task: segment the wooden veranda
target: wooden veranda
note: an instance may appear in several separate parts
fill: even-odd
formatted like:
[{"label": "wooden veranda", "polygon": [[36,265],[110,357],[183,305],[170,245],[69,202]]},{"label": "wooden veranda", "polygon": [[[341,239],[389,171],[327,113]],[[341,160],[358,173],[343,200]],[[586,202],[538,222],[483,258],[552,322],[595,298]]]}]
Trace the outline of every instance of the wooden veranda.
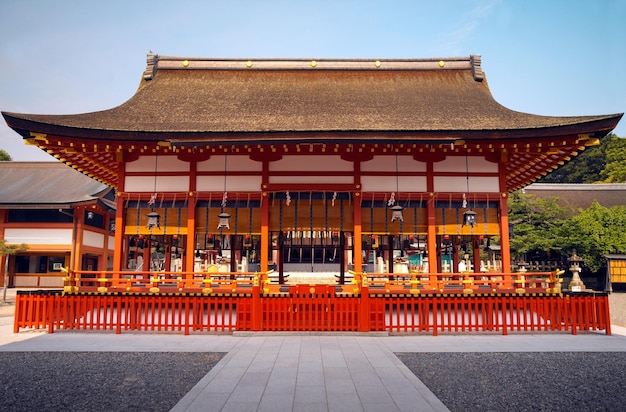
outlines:
[{"label": "wooden veranda", "polygon": [[129,278],[126,274],[92,272],[68,273],[65,291],[45,291],[19,292],[17,296],[14,332],[29,328],[47,329],[51,333],[58,330],[146,331],[192,333],[221,333],[267,331],[286,332],[308,331],[321,332],[380,332],[392,334],[482,332],[507,334],[511,332],[561,332],[602,331],[611,334],[608,298],[606,293],[562,293],[560,287],[562,271],[550,273],[507,273],[496,276],[465,274],[440,274],[423,279],[416,277],[400,277],[392,275],[353,273],[348,284],[279,284],[271,280],[272,273],[234,273],[205,275],[173,273],[140,273],[138,278]]}]

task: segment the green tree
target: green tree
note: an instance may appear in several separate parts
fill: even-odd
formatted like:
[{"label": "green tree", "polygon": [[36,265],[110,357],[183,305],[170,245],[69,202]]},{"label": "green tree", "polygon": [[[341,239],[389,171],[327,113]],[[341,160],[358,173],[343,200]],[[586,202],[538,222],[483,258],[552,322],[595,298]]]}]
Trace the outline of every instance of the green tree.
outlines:
[{"label": "green tree", "polygon": [[600,145],[590,147],[580,153],[570,161],[544,177],[537,182],[541,183],[595,183],[599,182],[608,183],[622,183],[626,182],[626,138],[621,138],[612,133],[601,140]]},{"label": "green tree", "polygon": [[515,251],[516,257],[520,258],[531,251],[551,251],[560,252],[560,247],[557,241],[559,234],[559,228],[567,222],[571,216],[571,211],[558,205],[557,198],[540,198],[517,191],[511,194],[508,204],[509,222],[514,225],[513,235],[510,240],[510,245]]},{"label": "green tree", "polygon": [[2,149],[0,149],[0,161],[12,161],[12,159],[8,152]]},{"label": "green tree", "polygon": [[540,183],[594,183],[602,180],[601,173],[605,166],[605,151],[607,146],[613,135],[611,134],[600,140],[600,145],[589,147],[571,160],[538,181]]},{"label": "green tree", "polygon": [[601,177],[604,179],[603,182],[608,183],[622,183],[626,182],[626,138],[621,138],[614,136],[609,142],[606,148],[606,165],[601,173]]},{"label": "green tree", "polygon": [[570,249],[576,249],[577,253],[583,260],[585,265],[593,272],[597,272],[604,264],[606,254],[626,252],[626,206],[616,206],[607,208],[594,201],[589,208],[582,210],[561,228],[558,242],[561,248]]},{"label": "green tree", "polygon": [[8,256],[13,255],[20,251],[24,251],[27,250],[27,245],[23,244],[17,245],[12,245],[6,244],[6,239],[0,239],[0,257],[7,257],[5,266],[4,271],[4,278],[3,299],[3,303],[6,303],[6,293],[8,285]]}]

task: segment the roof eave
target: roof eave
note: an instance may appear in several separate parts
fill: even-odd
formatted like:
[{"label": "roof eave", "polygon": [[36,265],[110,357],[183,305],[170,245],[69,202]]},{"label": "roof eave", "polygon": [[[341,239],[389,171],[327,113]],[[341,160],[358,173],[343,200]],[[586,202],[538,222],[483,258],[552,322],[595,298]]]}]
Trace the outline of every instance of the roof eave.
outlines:
[{"label": "roof eave", "polygon": [[306,130],[210,131],[108,130],[71,127],[54,123],[54,116],[50,116],[51,121],[46,123],[31,120],[25,115],[16,113],[2,112],[7,124],[25,139],[30,139],[39,134],[43,134],[91,140],[156,142],[167,141],[177,145],[201,144],[205,145],[224,144],[249,144],[296,143],[300,142],[311,143],[326,143],[332,140],[333,143],[345,143],[385,141],[390,143],[394,141],[422,141],[425,145],[432,141],[445,143],[457,139],[487,140],[536,138],[588,134],[592,137],[603,137],[615,128],[622,117],[623,113],[589,117],[579,121],[556,126],[528,128],[465,130],[452,129],[426,130]]}]

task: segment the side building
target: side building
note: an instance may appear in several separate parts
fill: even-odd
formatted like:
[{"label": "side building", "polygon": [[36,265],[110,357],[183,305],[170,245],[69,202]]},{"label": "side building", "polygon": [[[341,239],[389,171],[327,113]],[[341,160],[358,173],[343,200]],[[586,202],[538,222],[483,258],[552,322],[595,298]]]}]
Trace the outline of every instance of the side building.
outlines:
[{"label": "side building", "polygon": [[27,244],[27,250],[8,257],[2,257],[0,285],[4,286],[4,272],[8,267],[8,287],[63,287],[64,268],[79,270],[106,270],[112,268],[115,206],[114,190],[58,162],[0,162],[0,239],[4,239],[7,244]]}]

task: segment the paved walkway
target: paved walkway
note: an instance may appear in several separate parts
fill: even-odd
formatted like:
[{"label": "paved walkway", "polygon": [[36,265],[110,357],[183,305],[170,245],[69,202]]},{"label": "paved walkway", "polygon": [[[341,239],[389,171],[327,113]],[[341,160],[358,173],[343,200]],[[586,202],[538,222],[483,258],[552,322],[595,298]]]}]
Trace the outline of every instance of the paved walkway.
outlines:
[{"label": "paved walkway", "polygon": [[398,336],[343,334],[268,334],[200,335],[109,333],[83,332],[79,333],[61,332],[50,334],[40,331],[24,331],[18,334],[12,332],[13,317],[0,317],[0,351],[74,351],[227,352],[226,356],[179,401],[172,411],[203,411],[207,410],[236,411],[381,411],[446,411],[445,405],[395,356],[393,352],[478,352],[613,351],[626,352],[626,329],[614,326],[612,337],[597,333],[586,333],[575,336],[567,334],[536,334],[483,335],[472,334],[431,336]]}]

